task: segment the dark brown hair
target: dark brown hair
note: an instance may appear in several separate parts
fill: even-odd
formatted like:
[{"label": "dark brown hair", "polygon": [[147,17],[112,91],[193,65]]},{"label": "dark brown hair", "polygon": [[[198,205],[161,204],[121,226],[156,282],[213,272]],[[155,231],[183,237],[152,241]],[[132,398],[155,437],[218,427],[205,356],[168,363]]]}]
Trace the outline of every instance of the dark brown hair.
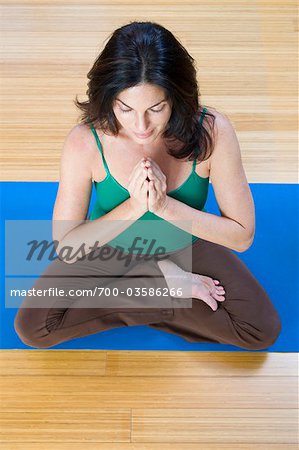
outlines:
[{"label": "dark brown hair", "polygon": [[[199,115],[202,110],[199,100],[200,95],[196,77],[195,61],[174,35],[168,30],[159,24],[152,22],[138,22],[134,21],[115,30],[94,63],[87,75],[89,80],[87,93],[88,101],[79,102],[76,95],[74,102],[77,107],[83,111],[79,120],[84,123],[90,122],[94,123],[102,130],[117,136],[119,131],[119,124],[113,111],[114,98],[123,90],[144,83],[156,85],[163,89],[167,99],[172,103],[172,113],[167,127],[162,136],[167,144],[168,153],[178,159],[183,159],[203,161],[211,155],[214,142],[210,134],[214,129],[215,116],[208,111],[201,126],[199,122]],[[180,141],[182,144],[179,149],[168,146],[170,141]],[[209,115],[212,120],[206,120]]]}]

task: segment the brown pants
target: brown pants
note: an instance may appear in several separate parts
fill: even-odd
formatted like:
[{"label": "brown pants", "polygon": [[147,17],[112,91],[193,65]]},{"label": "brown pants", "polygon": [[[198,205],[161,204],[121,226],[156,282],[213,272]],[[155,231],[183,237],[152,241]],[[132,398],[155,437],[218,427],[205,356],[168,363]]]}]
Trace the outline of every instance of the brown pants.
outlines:
[{"label": "brown pants", "polygon": [[[111,281],[109,277],[114,276],[112,284],[119,289],[118,303],[123,298],[126,307],[90,307],[90,297],[50,296],[39,297],[39,302],[45,302],[46,307],[33,307],[37,300],[27,295],[16,315],[14,324],[17,334],[26,345],[39,348],[47,348],[68,340],[93,334],[116,327],[145,325],[178,335],[190,342],[199,342],[231,344],[245,349],[256,350],[267,348],[275,342],[281,331],[281,322],[278,314],[267,293],[241,260],[228,248],[199,238],[192,246],[192,272],[208,276],[219,281],[225,290],[225,301],[217,302],[218,308],[215,312],[203,300],[192,298],[192,308],[171,307],[171,302],[176,300],[169,296],[170,302],[167,307],[152,307],[152,300],[146,295],[137,301],[151,304],[149,308],[137,308],[137,303],[128,309],[127,305],[135,301],[126,293],[126,287],[134,285],[148,289],[162,287],[166,291],[167,285],[162,273],[155,260],[145,263],[136,261],[134,255],[130,267],[125,268],[123,262],[99,260],[95,263],[91,263],[86,259],[69,265],[58,259],[51,263],[34,284],[35,289],[45,289],[51,286],[62,288],[92,288],[96,286],[108,286]],[[185,267],[184,250],[171,255],[170,259],[183,269],[191,271]],[[115,269],[126,275],[115,279]],[[150,277],[137,276],[144,273],[145,264]]]}]

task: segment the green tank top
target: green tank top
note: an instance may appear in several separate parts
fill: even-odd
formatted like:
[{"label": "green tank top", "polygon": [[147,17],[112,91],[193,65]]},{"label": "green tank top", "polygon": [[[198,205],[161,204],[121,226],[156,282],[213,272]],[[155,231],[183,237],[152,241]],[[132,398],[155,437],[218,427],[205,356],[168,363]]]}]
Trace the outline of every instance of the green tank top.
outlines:
[{"label": "green tank top", "polygon": [[[109,245],[114,248],[121,248],[124,253],[155,254],[158,247],[163,247],[163,253],[171,253],[180,250],[193,244],[199,238],[176,226],[173,222],[166,221],[148,210],[137,220],[132,223],[129,227],[107,243]],[[97,143],[106,172],[106,178],[100,182],[94,182],[96,193],[96,200],[88,220],[94,220],[104,215],[126,200],[130,197],[129,191],[120,184],[113,176],[110,172],[105,159],[101,143],[98,135],[93,125],[88,119],[89,124]],[[167,195],[196,209],[206,211],[204,207],[207,198],[209,185],[209,177],[202,177],[197,174],[195,170],[196,166],[196,159],[195,159],[189,176],[178,188],[168,192]],[[204,107],[200,117],[200,124],[201,124],[207,109]],[[134,241],[137,248],[132,247]]]}]

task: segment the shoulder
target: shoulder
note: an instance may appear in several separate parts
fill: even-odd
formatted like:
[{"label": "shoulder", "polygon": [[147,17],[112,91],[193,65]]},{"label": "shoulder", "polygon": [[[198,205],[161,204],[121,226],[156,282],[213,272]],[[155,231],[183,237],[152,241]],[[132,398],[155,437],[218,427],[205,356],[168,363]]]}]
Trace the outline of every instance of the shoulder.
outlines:
[{"label": "shoulder", "polygon": [[94,148],[92,144],[94,139],[91,130],[89,126],[85,124],[77,124],[70,129],[67,134],[64,140],[63,147],[63,154],[67,154],[74,157],[79,158],[77,159],[91,157]]},{"label": "shoulder", "polygon": [[[208,114],[205,114],[204,121],[204,122],[208,122],[210,124],[214,124],[215,131],[219,133],[222,132],[222,134],[226,130],[228,130],[231,125],[231,123],[229,117],[222,111],[216,110],[216,109],[209,106],[210,107],[205,107],[205,109]],[[214,116],[214,119],[210,116]]]},{"label": "shoulder", "polygon": [[203,122],[203,125],[210,135],[212,139],[212,152],[208,159],[207,158],[209,171],[211,170],[211,165],[213,160],[218,159],[214,157],[219,154],[220,150],[218,149],[222,149],[222,155],[225,141],[228,141],[235,134],[233,126],[228,116],[222,111],[217,110],[214,108],[209,106],[204,108],[208,114],[205,114]]},{"label": "shoulder", "polygon": [[70,129],[65,137],[62,150],[61,157],[61,164],[66,167],[72,168],[72,170],[85,171],[90,172],[92,165],[94,152],[94,148],[92,138],[94,138],[88,125],[82,124],[77,124]]},{"label": "shoulder", "polygon": [[91,130],[89,126],[85,124],[78,124],[74,126],[68,131],[68,132],[65,138],[64,143],[65,144],[72,147],[74,152],[78,149],[82,149],[86,151],[90,148],[92,134]]},{"label": "shoulder", "polygon": [[[225,151],[225,148],[228,148],[231,143],[237,144],[237,137],[235,129],[233,124],[230,118],[223,111],[219,111],[213,108],[209,107],[210,108],[206,108],[208,113],[212,113],[215,118],[214,120],[213,133],[213,151],[212,156],[217,153]],[[212,118],[207,115],[207,121],[211,122]]]},{"label": "shoulder", "polygon": [[[234,127],[231,120],[230,119],[223,111],[218,111],[214,108],[208,107],[210,108],[206,108],[207,112],[211,114],[215,117],[214,122],[215,142],[215,146],[219,141],[220,136],[221,138],[228,137],[235,133]],[[211,122],[211,116],[206,115],[205,118],[209,122]]]},{"label": "shoulder", "polygon": [[215,117],[215,134],[213,150],[210,158],[210,179],[215,181],[221,178],[221,174],[225,172],[232,174],[239,174],[243,171],[242,164],[242,158],[240,146],[234,126],[227,114],[215,110],[211,108],[211,111]]}]

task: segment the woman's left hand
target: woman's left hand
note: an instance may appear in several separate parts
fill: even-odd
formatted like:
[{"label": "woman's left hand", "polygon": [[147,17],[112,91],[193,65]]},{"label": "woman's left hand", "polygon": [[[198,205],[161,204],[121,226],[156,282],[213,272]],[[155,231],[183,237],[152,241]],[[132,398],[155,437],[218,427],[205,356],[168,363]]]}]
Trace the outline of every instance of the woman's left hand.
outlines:
[{"label": "woman's left hand", "polygon": [[164,211],[167,206],[168,200],[166,193],[167,186],[166,181],[166,177],[162,171],[157,163],[151,158],[147,156],[147,160],[151,163],[144,166],[148,168],[149,187],[148,194],[149,192],[148,201],[148,210],[153,213],[158,214]]}]

